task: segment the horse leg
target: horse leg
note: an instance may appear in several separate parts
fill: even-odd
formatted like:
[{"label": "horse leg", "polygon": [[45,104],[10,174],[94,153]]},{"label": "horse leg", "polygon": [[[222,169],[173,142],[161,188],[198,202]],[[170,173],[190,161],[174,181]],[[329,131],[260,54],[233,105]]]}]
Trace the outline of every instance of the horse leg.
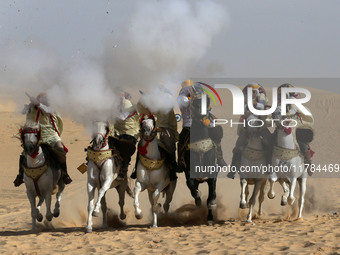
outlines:
[{"label": "horse leg", "polygon": [[194,181],[194,185],[192,191],[191,189],[191,194],[194,198],[195,200],[195,205],[198,207],[200,207],[202,203],[201,198],[201,194],[199,190],[198,189],[199,183],[198,181]]},{"label": "horse leg", "polygon": [[39,197],[39,201],[37,207],[36,206],[37,214],[37,218],[38,222],[41,222],[43,220],[43,216],[40,211],[41,206],[44,201],[44,198],[43,197]]},{"label": "horse leg", "polygon": [[189,172],[185,172],[186,176],[186,184],[190,191],[192,196],[195,200],[195,204],[197,207],[201,206],[201,202],[200,193],[198,189],[198,187],[199,183],[194,179],[190,178],[190,174]]},{"label": "horse leg", "polygon": [[[277,174],[276,174],[273,169],[272,171],[269,175],[268,178],[270,185],[269,191],[268,191],[267,195],[269,199],[274,199],[275,197],[275,192],[273,188],[274,187],[274,183],[278,180]],[[277,162],[273,158],[272,165],[275,166]]]},{"label": "horse leg", "polygon": [[[246,195],[245,192],[246,194],[247,180],[243,178],[241,180],[240,178],[241,192],[241,197],[240,206],[238,206],[242,209],[245,209],[247,205]],[[249,193],[249,190],[248,191]]]},{"label": "horse leg", "polygon": [[140,192],[144,190],[145,189],[145,185],[141,183],[137,180],[136,181],[136,182],[134,190],[134,201],[135,213],[135,217],[138,219],[142,219],[143,216],[142,211],[139,207],[139,196]]},{"label": "horse leg", "polygon": [[175,181],[170,182],[169,186],[166,191],[166,198],[163,206],[165,213],[168,213],[170,205],[171,202],[173,198],[173,194],[175,190],[176,186],[177,180],[173,180]]},{"label": "horse leg", "polygon": [[209,193],[207,201],[208,210],[207,223],[209,225],[213,225],[213,214],[212,212],[215,208],[216,210],[216,183],[217,179],[215,178],[213,179],[208,179]]},{"label": "horse leg", "polygon": [[36,202],[35,195],[34,195],[31,193],[27,192],[27,196],[29,200],[31,206],[31,210],[32,226],[32,232],[35,232],[36,231],[36,227],[37,211],[38,211],[36,207]]},{"label": "horse leg", "polygon": [[289,193],[289,188],[287,184],[284,180],[280,179],[279,181],[283,189],[284,193],[281,200],[281,206],[285,206],[287,204],[287,200]]},{"label": "horse leg", "polygon": [[258,216],[260,217],[262,214],[262,204],[264,200],[265,194],[264,190],[265,190],[266,183],[266,179],[262,179],[261,182],[260,192],[259,199],[259,205]]},{"label": "horse leg", "polygon": [[306,184],[307,178],[299,178],[298,181],[299,181],[300,193],[299,204],[299,208],[298,219],[301,219],[302,217],[302,212],[304,205],[304,198],[306,190]]},{"label": "horse leg", "polygon": [[153,228],[157,228],[158,227],[157,222],[157,215],[160,208],[161,207],[159,203],[158,204],[158,200],[160,196],[160,190],[161,189],[157,188],[153,192],[149,190],[148,191],[150,203],[152,208],[153,222]]},{"label": "horse leg", "polygon": [[268,178],[269,182],[270,185],[269,190],[267,194],[268,198],[270,199],[274,199],[276,195],[274,189],[273,189],[275,181],[274,181],[270,178]]},{"label": "horse leg", "polygon": [[103,217],[102,229],[103,227],[104,229],[107,228],[107,207],[105,193],[104,194],[101,200],[100,199],[101,203],[101,206]]},{"label": "horse leg", "polygon": [[51,221],[53,217],[53,215],[51,211],[51,204],[52,196],[51,192],[47,192],[47,194],[45,196],[46,212],[46,219],[49,221]]},{"label": "horse leg", "polygon": [[63,181],[59,181],[58,184],[58,190],[56,194],[56,200],[55,207],[53,212],[53,216],[56,217],[58,217],[60,214],[60,203],[62,195],[62,193],[65,187],[65,185]]},{"label": "horse leg", "polygon": [[249,202],[249,188],[248,181],[245,189],[245,195],[246,203],[246,207],[249,207],[248,200]]},{"label": "horse leg", "polygon": [[253,191],[253,193],[249,201],[249,211],[247,217],[247,222],[252,222],[252,213],[256,200],[256,198],[260,189],[261,183],[260,184],[261,179],[256,179]]},{"label": "horse leg", "polygon": [[296,180],[296,178],[292,178],[290,185],[290,190],[288,200],[288,204],[291,205],[293,204],[295,200],[294,193],[296,185],[297,178]]},{"label": "horse leg", "polygon": [[[112,181],[113,176],[107,176],[107,177],[104,181],[101,188],[98,191],[98,199],[95,205],[94,212],[93,210],[93,215],[94,217],[98,217],[99,215],[101,205],[101,201],[102,199],[105,195],[108,189],[110,188]],[[100,179],[100,176],[99,177]]]},{"label": "horse leg", "polygon": [[88,233],[92,232],[92,215],[94,208],[94,203],[95,187],[95,183],[91,183],[90,180],[87,185],[88,199],[88,218],[87,222],[86,233]]},{"label": "horse leg", "polygon": [[125,197],[125,192],[127,188],[127,184],[125,180],[124,182],[117,186],[116,189],[118,193],[119,197],[119,201],[118,203],[120,207],[120,219],[123,220],[126,218],[126,215],[124,211]]}]

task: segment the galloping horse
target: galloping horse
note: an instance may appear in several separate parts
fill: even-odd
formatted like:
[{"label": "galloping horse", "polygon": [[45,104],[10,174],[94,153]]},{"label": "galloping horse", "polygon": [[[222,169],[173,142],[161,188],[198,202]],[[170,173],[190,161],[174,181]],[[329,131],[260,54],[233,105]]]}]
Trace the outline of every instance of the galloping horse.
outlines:
[{"label": "galloping horse", "polygon": [[[197,166],[202,167],[216,166],[217,155],[216,152],[216,146],[211,137],[213,128],[209,128],[204,123],[201,113],[200,115],[201,98],[194,98],[191,106],[192,120],[192,124],[190,128],[190,136],[186,139],[190,139],[187,144],[184,153],[186,183],[195,201],[196,206],[201,206],[201,195],[198,189],[199,184],[205,182],[209,185],[209,193],[207,201],[208,211],[207,221],[208,225],[213,225],[213,215],[212,211],[216,208],[216,190],[217,172],[210,174],[206,174],[210,177],[205,176],[202,178],[195,178],[191,177],[191,172],[194,173]],[[221,134],[218,139],[221,139]]]},{"label": "galloping horse", "polygon": [[141,219],[143,217],[141,209],[139,207],[139,193],[147,189],[152,210],[153,218],[153,227],[157,228],[157,215],[160,205],[158,202],[161,192],[166,193],[166,198],[163,207],[165,212],[168,212],[173,196],[177,181],[178,180],[170,181],[169,174],[169,167],[164,163],[165,159],[158,147],[156,122],[154,116],[150,114],[146,120],[143,115],[140,122],[141,134],[141,140],[139,146],[139,160],[137,164],[136,171],[137,177],[134,190],[134,199],[135,215],[137,219]]},{"label": "galloping horse", "polygon": [[[110,133],[110,127],[108,122],[99,122],[95,121],[93,124],[93,139],[91,143],[93,143],[92,147],[87,147],[87,157],[88,161],[87,170],[88,180],[87,184],[88,198],[88,218],[86,230],[87,233],[92,232],[92,216],[99,216],[100,207],[102,207],[103,218],[103,222],[102,226],[103,228],[107,227],[107,208],[105,196],[108,189],[115,187],[119,195],[120,219],[125,219],[126,215],[124,211],[124,206],[125,192],[128,188],[127,183],[127,176],[125,176],[124,180],[119,181],[115,180],[119,172],[120,167],[119,158],[117,151],[110,149],[108,141]],[[98,200],[94,206],[94,197],[96,187],[98,190]]]},{"label": "galloping horse", "polygon": [[263,146],[260,132],[263,127],[257,126],[259,125],[253,122],[260,120],[255,116],[251,114],[247,117],[247,123],[251,123],[251,125],[246,125],[248,141],[247,145],[242,154],[240,166],[248,166],[254,169],[258,167],[259,172],[252,171],[248,172],[240,171],[239,173],[240,177],[241,191],[241,195],[240,208],[244,210],[247,206],[247,201],[249,193],[249,185],[254,185],[253,193],[249,201],[249,211],[247,217],[247,222],[252,222],[252,213],[255,203],[258,192],[260,192],[259,201],[259,206],[258,215],[261,216],[262,212],[262,204],[264,200],[264,191],[267,180],[267,176],[264,176],[261,172],[261,167],[266,164],[265,154]]},{"label": "galloping horse", "polygon": [[303,156],[300,154],[298,145],[295,136],[296,128],[282,126],[282,122],[287,123],[291,123],[287,116],[281,116],[281,107],[279,106],[273,114],[273,119],[279,119],[276,129],[276,144],[274,147],[272,159],[272,166],[280,167],[281,171],[271,173],[269,177],[270,187],[268,194],[270,198],[275,196],[273,189],[273,185],[275,181],[279,181],[284,191],[281,201],[281,205],[283,206],[287,204],[292,205],[295,200],[294,193],[296,185],[296,181],[298,180],[300,188],[299,208],[298,219],[302,219],[302,212],[304,204],[304,198],[306,190],[307,172],[305,168]]},{"label": "galloping horse", "polygon": [[[40,126],[34,123],[26,123],[24,127],[20,131],[21,139],[25,157],[24,174],[24,180],[26,187],[27,196],[30,202],[31,206],[32,227],[32,231],[36,231],[36,219],[40,222],[42,221],[43,217],[40,211],[40,207],[45,199],[46,209],[46,220],[51,221],[53,217],[58,217],[60,213],[60,201],[65,185],[62,180],[61,175],[61,169],[53,169],[47,160],[40,145],[41,139],[41,130]],[[51,203],[53,191],[57,184],[58,187],[53,215],[51,211]],[[38,205],[36,205],[36,197],[40,198],[39,199]]]}]

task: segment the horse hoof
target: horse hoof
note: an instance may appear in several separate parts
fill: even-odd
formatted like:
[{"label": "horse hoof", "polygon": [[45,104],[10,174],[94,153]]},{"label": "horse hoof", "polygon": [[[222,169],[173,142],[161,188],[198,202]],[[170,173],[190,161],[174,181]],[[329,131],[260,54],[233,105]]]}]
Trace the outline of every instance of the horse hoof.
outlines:
[{"label": "horse hoof", "polygon": [[197,198],[195,198],[195,205],[198,207],[200,207],[202,203],[201,198],[199,197]]},{"label": "horse hoof", "polygon": [[54,212],[53,215],[53,217],[57,218],[58,216],[59,218],[60,212]]},{"label": "horse hoof", "polygon": [[139,214],[135,214],[136,219],[140,220],[141,219],[143,218],[143,214],[141,213]]},{"label": "horse hoof", "polygon": [[251,223],[252,221],[252,219],[247,219],[246,221],[247,223]]},{"label": "horse hoof", "polygon": [[86,228],[85,233],[92,233],[92,228]]},{"label": "horse hoof", "polygon": [[240,204],[239,208],[242,209],[246,209],[247,208],[247,204],[245,203],[240,202]]},{"label": "horse hoof", "polygon": [[295,201],[295,198],[288,198],[288,203],[289,205],[293,205]]},{"label": "horse hoof", "polygon": [[46,215],[46,219],[49,221],[52,221],[53,216],[51,215],[47,216]]},{"label": "horse hoof", "polygon": [[214,224],[213,220],[208,220],[207,222],[207,226],[213,226]]},{"label": "horse hoof", "polygon": [[99,217],[99,212],[93,211],[92,216],[95,217]]},{"label": "horse hoof", "polygon": [[294,221],[303,222],[304,221],[303,218],[298,218]]},{"label": "horse hoof", "polygon": [[126,214],[125,213],[121,213],[120,216],[121,221],[122,220],[126,219]]},{"label": "horse hoof", "polygon": [[165,213],[168,213],[169,209],[170,206],[165,204],[164,203],[163,208]]},{"label": "horse hoof", "polygon": [[274,199],[276,196],[275,192],[274,194],[272,194],[268,193],[267,195],[269,199]]},{"label": "horse hoof", "polygon": [[152,228],[158,228],[158,226],[157,225],[153,225]]},{"label": "horse hoof", "polygon": [[40,212],[37,216],[37,220],[38,222],[42,222],[43,218],[43,216]]}]

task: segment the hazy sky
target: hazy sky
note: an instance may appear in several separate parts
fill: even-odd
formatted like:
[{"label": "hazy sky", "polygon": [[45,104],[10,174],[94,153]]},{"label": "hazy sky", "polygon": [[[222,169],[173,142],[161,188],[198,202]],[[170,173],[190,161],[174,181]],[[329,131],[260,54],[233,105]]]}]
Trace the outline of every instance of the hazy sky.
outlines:
[{"label": "hazy sky", "polygon": [[[225,25],[213,39],[204,56],[192,68],[197,67],[198,72],[192,71],[191,75],[212,75],[224,77],[339,77],[340,65],[340,52],[338,48],[340,44],[339,26],[340,22],[340,1],[334,0],[233,0],[221,1],[216,1],[226,9]],[[100,1],[88,0],[0,0],[0,48],[2,53],[14,43],[29,44],[38,41],[61,58],[66,62],[78,57],[95,58],[104,52],[103,44],[107,38],[120,34],[124,34],[124,28],[131,22],[129,18],[136,5],[137,1],[127,0],[122,1],[104,0]],[[332,84],[321,88],[336,91]],[[183,15],[182,23],[188,22]],[[6,70],[6,66],[2,66],[1,71]],[[144,36],[149,36],[147,30]]]}]

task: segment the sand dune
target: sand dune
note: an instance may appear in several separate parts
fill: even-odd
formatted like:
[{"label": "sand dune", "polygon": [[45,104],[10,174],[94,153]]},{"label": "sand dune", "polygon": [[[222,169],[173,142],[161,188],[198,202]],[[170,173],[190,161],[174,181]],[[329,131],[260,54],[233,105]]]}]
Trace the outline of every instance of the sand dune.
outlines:
[{"label": "sand dune", "polygon": [[[145,216],[142,220],[135,220],[132,199],[127,197],[125,203],[127,219],[123,221],[118,220],[118,197],[115,190],[109,190],[107,197],[109,209],[109,229],[101,229],[101,217],[94,219],[94,233],[84,234],[87,216],[86,175],[82,175],[76,168],[84,162],[85,156],[84,148],[88,145],[90,138],[82,126],[68,119],[64,120],[65,129],[63,140],[68,149],[68,164],[73,183],[67,186],[62,199],[60,217],[48,222],[38,223],[38,234],[30,233],[31,225],[30,206],[25,193],[25,185],[14,188],[13,181],[17,173],[19,156],[21,148],[18,140],[11,137],[18,132],[18,126],[24,122],[24,116],[18,113],[11,98],[0,97],[0,174],[1,178],[0,195],[0,253],[10,254],[88,253],[100,253],[145,254],[149,253],[162,254],[192,253],[199,254],[243,254],[247,253],[262,254],[290,253],[295,254],[340,254],[340,198],[340,178],[312,178],[308,180],[303,221],[295,221],[296,213],[296,202],[293,208],[280,206],[281,187],[275,186],[277,197],[273,200],[266,199],[264,203],[264,215],[250,223],[245,223],[247,210],[238,210],[240,189],[238,179],[232,180],[219,177],[217,184],[217,209],[215,213],[216,222],[214,226],[205,226],[206,208],[196,208],[185,184],[184,174],[180,174],[169,215],[160,214],[158,229],[150,228],[151,219],[149,202],[145,192],[140,196],[141,206]],[[312,110],[315,120],[316,137],[312,144],[313,148],[316,152],[314,159],[315,164],[339,163],[340,145],[338,141],[340,137],[340,95],[311,89],[312,99],[308,106]],[[231,162],[231,152],[236,140],[236,129],[224,129],[223,149],[226,161]],[[231,118],[231,110],[215,108],[216,115]],[[205,200],[207,196],[207,186],[200,187]],[[230,102],[227,95],[222,95],[223,102]],[[43,205],[42,209],[43,215],[45,210]]]}]

